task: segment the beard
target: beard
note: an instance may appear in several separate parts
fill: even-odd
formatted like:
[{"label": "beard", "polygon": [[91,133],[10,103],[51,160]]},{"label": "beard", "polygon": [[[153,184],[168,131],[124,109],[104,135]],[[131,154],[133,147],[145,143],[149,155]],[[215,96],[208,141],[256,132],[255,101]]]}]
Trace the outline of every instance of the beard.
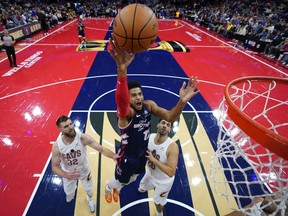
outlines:
[{"label": "beard", "polygon": [[165,129],[160,129],[159,131],[160,135],[164,135],[163,136],[167,134],[167,130]]},{"label": "beard", "polygon": [[76,133],[75,129],[72,130],[67,133],[64,133],[64,135],[70,138],[75,138],[76,137]]}]

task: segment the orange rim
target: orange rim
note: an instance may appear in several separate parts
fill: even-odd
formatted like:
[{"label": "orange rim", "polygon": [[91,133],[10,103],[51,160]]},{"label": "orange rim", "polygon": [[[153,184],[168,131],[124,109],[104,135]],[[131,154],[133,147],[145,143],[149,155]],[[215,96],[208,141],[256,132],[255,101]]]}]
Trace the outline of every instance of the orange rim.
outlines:
[{"label": "orange rim", "polygon": [[232,86],[236,84],[241,83],[246,80],[261,81],[274,81],[280,84],[284,84],[288,85],[288,79],[282,78],[254,76],[252,77],[244,77],[234,80],[227,85],[224,92],[227,104],[228,104],[228,110],[227,112],[229,116],[235,123],[238,127],[254,140],[263,146],[276,154],[284,159],[288,160],[288,139],[281,135],[277,134],[270,130],[253,120],[247,115],[243,112],[234,104],[229,95],[229,90]]}]

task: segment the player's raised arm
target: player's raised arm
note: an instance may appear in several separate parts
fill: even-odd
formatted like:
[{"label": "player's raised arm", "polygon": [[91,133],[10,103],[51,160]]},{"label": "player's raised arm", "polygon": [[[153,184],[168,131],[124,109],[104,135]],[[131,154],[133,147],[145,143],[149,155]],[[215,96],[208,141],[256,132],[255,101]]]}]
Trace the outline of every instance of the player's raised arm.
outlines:
[{"label": "player's raised arm", "polygon": [[121,49],[118,44],[112,33],[112,36],[113,40],[110,38],[109,40],[113,51],[109,51],[110,56],[115,60],[117,68],[117,77],[116,92],[115,97],[117,108],[117,115],[119,118],[119,122],[118,122],[121,127],[125,127],[128,123],[131,115],[130,104],[130,96],[128,88],[127,79],[127,68],[133,60],[134,58],[134,54],[129,54]]},{"label": "player's raised arm", "polygon": [[82,133],[81,136],[81,140],[84,145],[87,145],[92,148],[96,150],[100,153],[107,157],[111,158],[112,159],[117,163],[117,158],[119,158],[119,156],[110,150],[104,147],[97,142],[90,136],[87,134]]},{"label": "player's raised arm", "polygon": [[175,106],[170,110],[167,110],[157,105],[156,102],[149,100],[145,101],[146,104],[150,107],[151,111],[154,115],[158,116],[163,119],[164,119],[169,122],[173,122],[179,117],[185,106],[187,102],[189,102],[192,97],[199,93],[199,90],[197,90],[197,85],[198,87],[199,82],[197,79],[197,77],[191,76],[188,82],[189,83],[183,82],[182,86],[179,91],[179,100]]}]

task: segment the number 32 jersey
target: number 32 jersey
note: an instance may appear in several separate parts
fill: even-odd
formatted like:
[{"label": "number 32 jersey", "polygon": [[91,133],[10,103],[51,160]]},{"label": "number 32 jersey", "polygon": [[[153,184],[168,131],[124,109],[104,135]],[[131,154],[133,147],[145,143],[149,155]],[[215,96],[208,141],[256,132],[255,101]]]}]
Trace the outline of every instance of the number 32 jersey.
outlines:
[{"label": "number 32 jersey", "polygon": [[62,137],[60,135],[57,139],[57,144],[60,152],[61,160],[61,166],[63,170],[67,172],[69,171],[73,171],[77,170],[80,171],[80,178],[85,177],[89,174],[90,170],[87,158],[86,149],[86,148],[81,142],[81,132],[76,132],[76,136],[74,140],[71,144],[65,144],[63,141]]}]

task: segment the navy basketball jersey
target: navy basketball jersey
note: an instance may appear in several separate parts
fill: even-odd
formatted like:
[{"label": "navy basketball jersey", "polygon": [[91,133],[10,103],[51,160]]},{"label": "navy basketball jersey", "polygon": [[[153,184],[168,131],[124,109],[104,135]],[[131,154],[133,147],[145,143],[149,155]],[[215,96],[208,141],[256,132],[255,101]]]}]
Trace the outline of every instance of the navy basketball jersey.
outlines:
[{"label": "navy basketball jersey", "polygon": [[128,156],[136,156],[136,157],[142,154],[146,154],[150,132],[151,118],[151,112],[146,105],[143,104],[143,108],[141,112],[135,110],[132,106],[132,109],[134,109],[134,115],[129,124],[124,128],[120,128],[121,136],[121,151],[120,155],[124,154]]}]

